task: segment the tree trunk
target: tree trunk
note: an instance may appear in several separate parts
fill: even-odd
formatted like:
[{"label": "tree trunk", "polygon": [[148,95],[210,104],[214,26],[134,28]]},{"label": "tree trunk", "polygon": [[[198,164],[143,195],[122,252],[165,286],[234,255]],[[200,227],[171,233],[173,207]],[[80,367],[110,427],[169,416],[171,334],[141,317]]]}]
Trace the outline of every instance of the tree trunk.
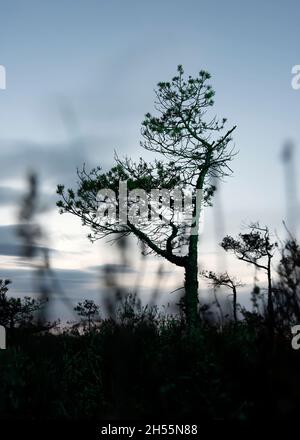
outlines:
[{"label": "tree trunk", "polygon": [[237,287],[233,286],[233,311],[234,321],[237,322],[237,293],[236,288]]},{"label": "tree trunk", "polygon": [[194,328],[199,318],[198,311],[198,252],[197,248],[198,242],[198,235],[192,235],[190,238],[189,253],[187,261],[185,265],[185,298],[186,316],[187,322],[189,329]]},{"label": "tree trunk", "polygon": [[271,259],[269,256],[268,263],[268,269],[267,273],[268,277],[268,300],[267,304],[268,318],[269,326],[271,334],[275,333],[274,332],[275,323],[274,314],[274,310],[272,292],[271,270]]}]

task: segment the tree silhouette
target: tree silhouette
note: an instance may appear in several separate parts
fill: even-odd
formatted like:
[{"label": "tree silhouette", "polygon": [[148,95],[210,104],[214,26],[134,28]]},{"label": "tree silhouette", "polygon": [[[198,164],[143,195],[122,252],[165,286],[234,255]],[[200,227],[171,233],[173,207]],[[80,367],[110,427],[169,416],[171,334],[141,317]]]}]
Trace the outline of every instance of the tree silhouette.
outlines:
[{"label": "tree silhouette", "polygon": [[40,310],[43,305],[41,301],[33,299],[29,297],[19,298],[7,297],[8,286],[12,282],[8,280],[0,280],[0,324],[6,327],[12,328],[19,327],[30,327],[33,323],[35,313]]},{"label": "tree silhouette", "polygon": [[296,239],[292,235],[286,240],[281,249],[281,256],[277,270],[279,278],[274,288],[274,293],[276,312],[282,323],[286,325],[297,324],[300,319],[300,246]]},{"label": "tree silhouette", "polygon": [[93,300],[84,300],[84,302],[78,302],[78,303],[74,309],[74,310],[78,315],[79,316],[83,318],[83,323],[87,322],[88,326],[88,331],[90,331],[92,325],[95,320],[96,319],[100,317],[99,310],[100,312],[100,307],[95,304]]},{"label": "tree silhouette", "polygon": [[[194,78],[189,76],[185,79],[183,67],[178,65],[176,76],[169,82],[158,82],[155,105],[157,117],[147,113],[142,124],[141,132],[143,139],[141,146],[147,150],[161,155],[164,159],[147,162],[141,158],[137,163],[128,158],[121,159],[115,155],[116,164],[110,171],[103,173],[99,167],[87,172],[84,167],[78,174],[79,181],[77,190],[65,189],[63,185],[59,185],[57,191],[61,198],[58,204],[61,213],[68,212],[78,216],[92,231],[89,236],[91,241],[114,234],[122,235],[134,234],[146,247],[148,252],[152,252],[185,270],[185,306],[187,323],[190,327],[194,326],[198,318],[198,230],[201,208],[199,200],[201,194],[203,204],[210,204],[214,191],[213,179],[225,177],[233,171],[228,166],[234,155],[233,147],[229,147],[232,133],[236,126],[224,131],[225,119],[220,122],[208,112],[213,105],[214,92],[208,81],[211,75],[203,70]],[[120,181],[126,181],[132,197],[127,203],[125,220],[118,222],[110,209],[104,210],[106,221],[99,221],[99,204],[109,201],[118,214],[124,212],[120,193],[115,200],[109,194],[101,198],[98,191],[105,189],[118,193]],[[177,216],[178,210],[178,192],[189,197],[190,203],[183,216]],[[156,202],[150,201],[150,192],[154,189],[158,190]],[[139,222],[133,221],[139,214]]]},{"label": "tree silhouette", "polygon": [[270,237],[269,229],[266,227],[261,227],[258,223],[254,223],[249,226],[251,232],[244,234],[239,233],[239,238],[235,239],[230,236],[226,236],[221,243],[221,245],[225,251],[231,251],[239,260],[244,261],[253,265],[258,269],[262,269],[266,272],[268,280],[268,301],[267,306],[268,316],[268,320],[272,333],[275,325],[274,318],[274,308],[272,290],[272,277],[271,262],[274,254],[273,251],[277,246],[277,242],[272,243]]},{"label": "tree silhouette", "polygon": [[216,273],[212,271],[204,271],[203,273],[202,271],[202,276],[208,280],[209,280],[213,287],[218,288],[222,286],[228,287],[228,288],[232,290],[233,300],[233,313],[234,321],[237,322],[237,287],[243,286],[243,283],[235,278],[235,277],[230,276],[227,272],[220,273]]}]

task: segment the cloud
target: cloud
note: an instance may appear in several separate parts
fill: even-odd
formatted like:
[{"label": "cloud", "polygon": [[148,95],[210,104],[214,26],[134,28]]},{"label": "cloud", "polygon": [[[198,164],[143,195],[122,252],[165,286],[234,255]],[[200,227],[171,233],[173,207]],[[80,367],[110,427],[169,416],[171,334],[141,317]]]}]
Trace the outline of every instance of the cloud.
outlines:
[{"label": "cloud", "polygon": [[[20,257],[24,256],[24,250],[21,243],[18,238],[17,233],[19,225],[15,224],[13,225],[4,225],[0,226],[0,255],[5,256]],[[34,245],[32,247],[36,253],[47,250],[48,252],[53,253],[58,252],[54,248],[50,248],[42,246],[38,246]]]},{"label": "cloud", "polygon": [[21,256],[22,254],[22,247],[19,245],[7,243],[0,243],[0,255],[5,256]]},{"label": "cloud", "polygon": [[109,168],[113,162],[113,148],[111,143],[102,141],[98,138],[93,137],[83,138],[60,144],[56,143],[42,144],[38,144],[25,141],[0,141],[0,158],[1,164],[0,187],[0,207],[16,206],[19,204],[27,190],[27,183],[26,179],[29,172],[34,172],[37,176],[39,185],[38,190],[39,200],[41,208],[44,212],[56,209],[56,203],[59,198],[56,193],[57,184],[63,184],[67,187],[75,187],[78,179],[77,172],[85,164],[87,171],[99,165],[105,170]]},{"label": "cloud", "polygon": [[92,272],[97,272],[98,274],[102,272],[112,272],[122,274],[132,273],[132,274],[137,272],[133,267],[127,266],[123,264],[119,264],[115,263],[117,264],[109,264],[94,266],[90,266],[86,269]]},{"label": "cloud", "polygon": [[[26,193],[26,188],[22,189],[12,187],[8,185],[0,185],[0,207],[13,207],[18,206],[24,197]],[[39,201],[40,209],[44,212],[56,208],[56,203],[58,199],[56,192],[56,186],[53,185],[53,189],[51,192],[43,190],[41,187],[39,190]]]},{"label": "cloud", "polygon": [[2,185],[1,187],[0,185],[0,206],[15,205],[20,199],[22,195],[22,191],[11,187]]},{"label": "cloud", "polygon": [[16,224],[14,225],[1,225],[0,228],[0,243],[3,242],[8,242],[12,240],[15,241],[16,239],[17,226]]},{"label": "cloud", "polygon": [[[1,152],[0,156],[1,162],[1,172],[0,181],[4,182],[5,180],[14,178],[21,179],[25,177],[28,170],[34,171],[40,176],[43,184],[43,179],[54,184],[64,182],[69,183],[76,181],[76,169],[86,163],[88,168],[96,165],[93,159],[100,154],[103,163],[103,150],[108,148],[112,150],[111,146],[106,144],[98,138],[79,138],[76,140],[59,144],[45,144],[41,145],[25,141],[22,142],[18,141],[0,141]],[[104,159],[104,166],[110,165]]]}]

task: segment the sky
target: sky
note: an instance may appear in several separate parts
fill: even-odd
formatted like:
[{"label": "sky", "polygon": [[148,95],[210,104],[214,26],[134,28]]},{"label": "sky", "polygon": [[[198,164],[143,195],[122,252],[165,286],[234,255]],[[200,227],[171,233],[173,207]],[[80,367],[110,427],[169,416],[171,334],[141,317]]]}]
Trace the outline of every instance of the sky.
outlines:
[{"label": "sky", "polygon": [[[248,222],[259,220],[280,237],[285,237],[282,222],[286,217],[285,183],[283,166],[280,157],[283,146],[289,139],[295,146],[295,168],[299,165],[299,141],[300,91],[291,88],[292,66],[300,64],[299,43],[299,22],[300,4],[296,1],[243,2],[239,1],[142,1],[62,0],[42,1],[0,0],[0,64],[6,68],[6,90],[0,90],[0,259],[0,277],[12,279],[11,294],[36,294],[32,278],[33,269],[20,257],[17,239],[14,232],[17,221],[18,202],[26,190],[26,176],[30,169],[38,172],[44,211],[39,220],[47,235],[47,246],[52,249],[52,264],[65,292],[73,301],[94,295],[101,287],[101,269],[107,264],[119,264],[118,251],[108,243],[91,244],[86,237],[88,231],[83,229],[79,221],[67,215],[59,216],[55,205],[57,184],[76,185],[76,167],[102,165],[105,169],[112,164],[114,150],[133,157],[146,156],[140,145],[140,125],[145,113],[153,110],[155,85],[174,76],[177,64],[183,64],[187,74],[195,75],[203,68],[212,74],[211,82],[216,92],[214,112],[220,117],[227,117],[229,125],[237,125],[234,140],[238,154],[232,164],[234,174],[221,184],[214,208],[207,209],[204,215],[204,227],[199,249],[201,268],[234,270],[247,283],[252,283],[253,275],[252,269],[225,256],[217,245],[224,234],[237,234]],[[132,274],[122,274],[121,281],[129,289],[139,270],[140,258],[136,243],[130,243]],[[150,258],[141,288],[145,295],[154,288],[153,281],[160,259]],[[170,292],[181,285],[182,271],[175,275],[165,263],[166,278],[164,285],[166,298],[171,297]]]}]

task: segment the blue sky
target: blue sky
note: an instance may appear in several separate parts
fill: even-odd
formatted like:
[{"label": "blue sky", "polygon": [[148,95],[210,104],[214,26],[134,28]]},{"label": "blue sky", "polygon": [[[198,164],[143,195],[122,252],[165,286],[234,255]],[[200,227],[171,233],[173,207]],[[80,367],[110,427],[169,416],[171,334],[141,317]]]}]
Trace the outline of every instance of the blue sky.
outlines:
[{"label": "blue sky", "polygon": [[[279,156],[283,143],[289,138],[299,147],[300,91],[291,89],[291,70],[293,65],[300,64],[299,39],[299,22],[300,4],[296,1],[276,2],[204,1],[104,1],[100,0],[0,1],[0,64],[5,66],[7,73],[7,90],[0,92],[0,159],[2,166],[0,181],[0,205],[3,245],[13,238],[4,236],[9,226],[15,223],[15,202],[24,187],[24,178],[29,167],[39,169],[45,200],[50,204],[46,219],[42,219],[57,252],[53,260],[58,270],[81,271],[83,280],[89,267],[97,263],[104,264],[102,246],[91,248],[77,220],[58,216],[54,205],[56,183],[74,183],[75,169],[83,163],[110,165],[114,150],[137,157],[144,152],[139,148],[140,126],[144,114],[153,109],[153,89],[158,81],[172,78],[178,63],[183,64],[187,73],[193,75],[203,68],[211,72],[213,86],[216,91],[216,114],[227,117],[229,122],[238,126],[234,138],[239,154],[233,162],[234,175],[222,185],[220,197],[225,218],[225,230],[218,233],[237,233],[242,223],[258,219],[280,233],[285,212],[283,171]],[[215,229],[213,225],[214,210],[206,213],[202,248],[204,264],[216,264],[206,256],[216,252]],[[5,271],[20,271],[18,259],[3,252],[0,276],[6,277]],[[105,254],[113,262],[117,256],[110,246]],[[80,295],[81,286],[76,290],[72,284],[73,295]],[[296,149],[296,165],[299,165],[299,153]],[[23,286],[16,283],[16,288],[19,293]]]}]

